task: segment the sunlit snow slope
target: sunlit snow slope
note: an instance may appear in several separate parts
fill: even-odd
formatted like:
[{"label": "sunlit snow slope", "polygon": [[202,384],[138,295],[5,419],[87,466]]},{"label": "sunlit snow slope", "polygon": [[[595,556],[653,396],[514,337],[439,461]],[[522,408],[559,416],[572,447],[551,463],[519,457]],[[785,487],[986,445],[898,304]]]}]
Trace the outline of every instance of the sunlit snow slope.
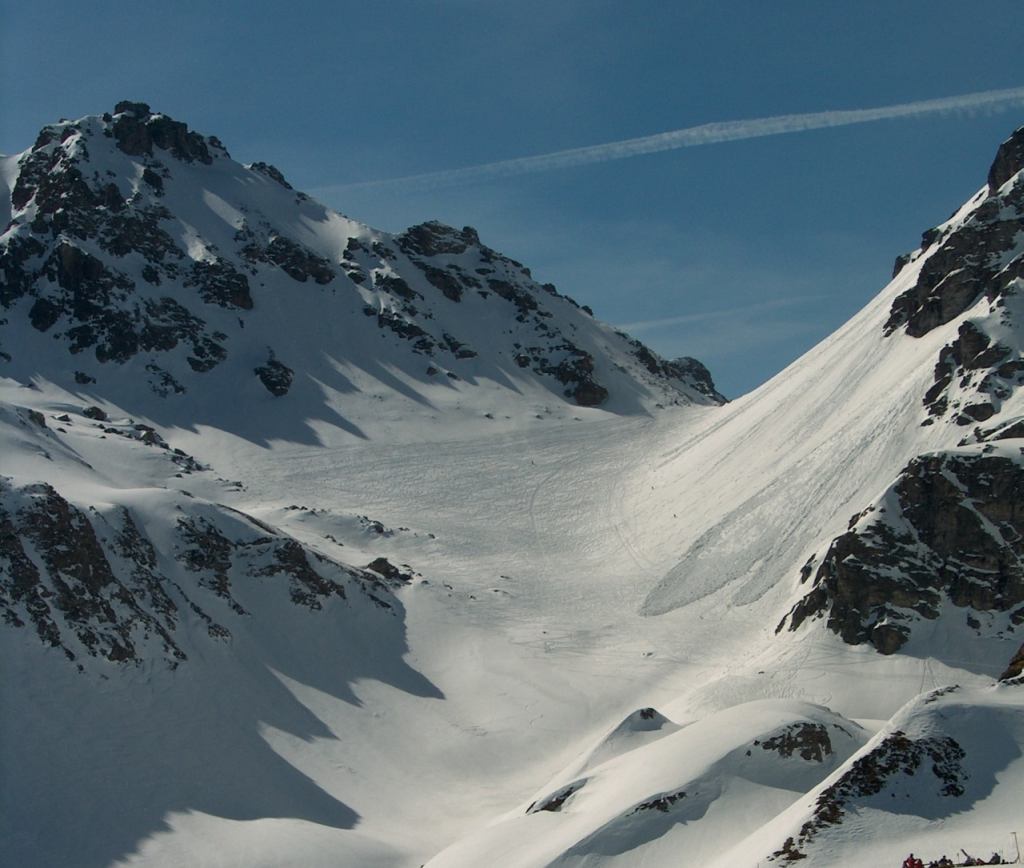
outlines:
[{"label": "sunlit snow slope", "polygon": [[1013,855],[1024,690],[1010,661],[1020,646],[1022,513],[1019,303],[1024,133],[1002,145],[986,186],[900,262],[894,281],[852,322],[755,393],[724,406],[694,363],[667,363],[600,324],[464,231],[429,223],[392,237],[334,215],[284,185],[276,170],[233,164],[219,144],[135,103],[114,114],[47,128],[34,150],[2,162],[15,222],[3,236],[6,376],[0,385],[0,561],[4,614],[0,833],[16,865],[445,866],[645,865],[898,864],[908,851]]}]

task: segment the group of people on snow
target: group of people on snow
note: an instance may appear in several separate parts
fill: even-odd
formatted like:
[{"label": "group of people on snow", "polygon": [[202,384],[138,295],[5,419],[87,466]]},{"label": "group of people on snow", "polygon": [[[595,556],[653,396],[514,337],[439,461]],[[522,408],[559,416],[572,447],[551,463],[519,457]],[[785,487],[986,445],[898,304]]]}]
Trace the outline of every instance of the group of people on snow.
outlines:
[{"label": "group of people on snow", "polygon": [[960,866],[975,866],[1007,864],[998,853],[993,853],[988,861],[978,857],[972,857],[964,851],[965,861],[956,864],[945,854],[939,859],[930,861],[926,864],[911,852],[902,864],[902,868],[960,868]]}]

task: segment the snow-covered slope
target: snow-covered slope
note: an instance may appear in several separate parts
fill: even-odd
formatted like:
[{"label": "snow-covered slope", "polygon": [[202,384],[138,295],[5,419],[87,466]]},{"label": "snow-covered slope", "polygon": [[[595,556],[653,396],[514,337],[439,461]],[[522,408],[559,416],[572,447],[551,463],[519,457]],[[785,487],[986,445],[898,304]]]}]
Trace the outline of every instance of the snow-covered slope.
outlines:
[{"label": "snow-covered slope", "polygon": [[389,237],[327,211],[286,186],[275,169],[232,163],[218,143],[133,103],[111,116],[48,127],[34,150],[1,164],[15,220],[3,237],[5,379],[0,382],[0,574],[3,592],[0,832],[14,865],[460,865],[781,865],[801,857],[852,865],[898,864],[910,848],[928,857],[1009,850],[1021,786],[1021,509],[1020,280],[1024,131],[1002,145],[986,186],[899,263],[893,282],[850,323],[758,391],[723,407],[699,367],[674,368],[547,290],[466,231],[429,223]]},{"label": "snow-covered slope", "polygon": [[[1020,665],[1006,669],[1021,643],[1024,598],[1018,563],[1024,486],[1022,451],[1020,263],[1024,260],[1023,130],[1002,145],[987,185],[944,224],[924,234],[922,248],[899,260],[893,282],[855,319],[757,392],[685,425],[650,451],[621,496],[623,538],[649,584],[635,595],[655,635],[667,619],[689,630],[710,618],[745,639],[746,650],[703,684],[683,687],[676,706],[685,718],[711,722],[736,702],[767,695],[813,699],[855,718],[887,718],[921,689],[959,679],[981,685],[1001,674],[1019,674]],[[675,819],[643,831],[613,824],[613,846],[600,834],[609,815],[572,795],[563,810],[579,815],[554,828],[511,817],[443,853],[436,864],[470,865],[501,858],[514,838],[536,842],[507,864],[719,864],[755,864],[796,859],[813,834],[788,845],[774,823],[752,834],[750,847],[734,851],[729,846],[751,809],[723,810],[735,826],[726,831],[681,809]],[[1012,794],[1020,785],[1019,736],[1004,737],[998,757],[989,754],[982,736],[958,760],[958,774],[986,776],[986,794],[949,793],[941,811],[929,802],[924,779],[890,818],[884,802],[867,822],[829,813],[829,835],[845,841],[841,863],[871,865],[897,858],[900,836],[914,833],[921,849],[957,851],[956,839],[923,822],[967,811],[991,791],[992,823],[959,846],[1005,849],[1012,826]],[[890,666],[843,649],[843,642],[919,661],[916,684],[901,661]],[[640,796],[626,774],[612,788],[653,800],[663,781],[651,774],[640,777],[652,787]],[[717,658],[729,640],[701,631],[705,653]],[[968,718],[989,702],[977,691],[960,695]],[[1007,687],[999,704],[1020,714],[1020,688]],[[716,842],[700,854],[683,842],[690,831]],[[879,846],[858,855],[856,841],[884,828]],[[915,774],[929,750],[925,744],[902,773]],[[822,643],[823,625],[843,641]]]},{"label": "snow-covered slope", "polygon": [[[685,851],[690,864],[699,864],[721,852],[721,841],[756,830],[843,763],[867,739],[862,727],[820,707],[792,701],[766,700],[744,703],[681,728],[662,718],[659,737],[622,747],[622,725],[597,747],[615,746],[614,757],[553,780],[535,799],[502,822],[500,841],[490,829],[480,835],[479,850],[473,837],[451,848],[430,864],[439,866],[489,863],[504,849],[510,865],[576,865],[597,859],[608,865],[666,864]],[[653,708],[636,712],[625,723],[635,730],[645,714],[661,717]]]},{"label": "snow-covered slope", "polygon": [[1024,738],[1024,699],[1020,685],[963,690],[956,685],[923,694],[906,704],[866,746],[826,780],[760,830],[709,864],[721,866],[762,862],[771,865],[789,865],[807,858],[810,864],[880,865],[892,862],[892,855],[908,851],[924,855],[928,861],[948,855],[961,864],[965,853],[988,862],[994,854],[1009,862],[1020,856],[1009,833],[1016,829],[1022,764],[1021,745]]}]

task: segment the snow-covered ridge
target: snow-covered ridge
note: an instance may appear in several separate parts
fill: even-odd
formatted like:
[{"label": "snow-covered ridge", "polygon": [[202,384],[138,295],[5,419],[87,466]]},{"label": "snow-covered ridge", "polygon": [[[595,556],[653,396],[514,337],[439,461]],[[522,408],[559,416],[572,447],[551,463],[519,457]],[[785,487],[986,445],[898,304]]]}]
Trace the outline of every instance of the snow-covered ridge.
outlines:
[{"label": "snow-covered ridge", "polygon": [[[152,427],[129,419],[111,419],[99,407],[67,405],[50,414],[0,401],[0,435],[6,476],[0,476],[0,612],[6,627],[61,653],[82,672],[87,666],[102,674],[111,665],[175,668],[195,655],[225,653],[236,629],[246,622],[277,622],[279,609],[290,604],[333,620],[338,617],[378,618],[374,608],[393,613],[401,608],[392,592],[402,576],[381,574],[382,563],[361,568],[342,564],[344,542],[331,534],[308,543],[251,516],[166,482],[210,484],[224,496],[238,485],[214,477],[211,470],[180,449],[172,449]],[[121,480],[104,473],[104,467],[118,467]]]},{"label": "snow-covered ridge", "polygon": [[[43,376],[64,387],[80,387],[133,413],[229,426],[208,399],[227,390],[257,417],[288,414],[344,419],[353,434],[372,424],[382,390],[409,416],[454,411],[476,419],[502,408],[506,415],[530,416],[546,403],[566,414],[576,407],[601,407],[615,413],[649,412],[658,406],[723,402],[702,366],[664,361],[642,344],[594,320],[589,311],[532,277],[528,268],[484,245],[474,231],[427,222],[394,236],[350,220],[292,189],[279,171],[264,162],[245,167],[231,159],[221,143],[139,103],[123,102],[113,112],[43,128],[33,147],[17,158],[17,176],[9,180],[11,217],[0,239],[5,321],[0,326],[0,373],[22,380]],[[288,395],[287,410],[266,399]]]}]

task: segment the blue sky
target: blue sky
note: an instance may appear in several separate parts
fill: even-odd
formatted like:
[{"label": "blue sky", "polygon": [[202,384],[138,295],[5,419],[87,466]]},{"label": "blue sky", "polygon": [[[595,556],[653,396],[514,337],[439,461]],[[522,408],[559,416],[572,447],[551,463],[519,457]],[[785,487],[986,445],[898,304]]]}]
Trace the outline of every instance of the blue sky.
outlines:
[{"label": "blue sky", "polygon": [[916,246],[920,232],[940,221],[980,186],[998,143],[1024,121],[1024,108],[928,116],[710,145],[457,186],[409,189],[337,187],[363,181],[443,170],[653,134],[709,122],[868,107],[1024,86],[1019,54],[1024,21],[1019,0],[830,3],[777,0],[655,2],[436,0],[264,3],[0,2],[0,153],[29,147],[40,127],[54,120],[110,110],[119,99],[137,99],[222,139],[236,159],[272,161],[297,185],[351,216],[392,231],[431,217],[477,227],[484,241],[522,261],[609,322],[626,326],[664,355],[694,355],[706,362],[722,389],[732,397],[758,385],[846,320],[886,283],[896,254]]}]

